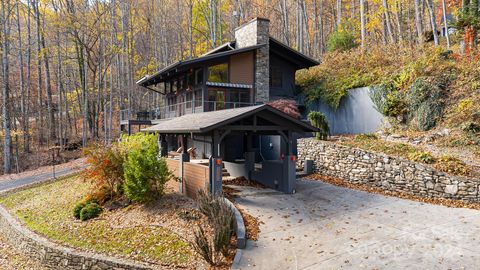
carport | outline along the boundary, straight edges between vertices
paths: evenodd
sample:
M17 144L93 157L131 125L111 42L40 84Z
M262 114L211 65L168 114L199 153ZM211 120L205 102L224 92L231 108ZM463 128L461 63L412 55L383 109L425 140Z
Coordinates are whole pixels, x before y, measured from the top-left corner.
M173 137L181 141L182 151L178 157L179 161L178 176L185 182L185 162L196 162L191 160L187 151L194 142L197 146L201 144L208 148L208 159L203 164L208 165L208 179L206 179L205 188L214 193L222 192L222 171L224 167L233 176L243 176L248 179L256 181L274 189L287 193L295 193L296 165L296 159L292 149L295 143L294 133L316 132L316 128L307 123L292 117L270 106L264 104L255 106L191 114L167 120L149 128L143 129L143 131L158 133L161 156L167 156L169 147L167 139ZM280 136L282 145L280 154L276 160L264 160L258 157L258 149L254 149L254 140L261 136ZM181 188L183 193L186 185L181 183ZM241 153L241 157L233 153Z

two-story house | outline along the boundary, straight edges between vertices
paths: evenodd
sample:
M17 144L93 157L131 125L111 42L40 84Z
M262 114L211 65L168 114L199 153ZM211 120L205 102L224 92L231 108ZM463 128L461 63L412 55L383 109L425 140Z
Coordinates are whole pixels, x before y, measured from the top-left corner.
M295 98L295 71L320 64L315 60L287 46L269 35L269 19L255 18L235 29L235 40L224 44L195 59L180 61L170 65L151 75L147 75L138 81L138 85L161 94L164 98L161 106L136 120L125 121L121 123L126 126L132 124L154 124L187 114L250 106L264 103L281 98ZM198 149L203 156L208 156L208 150ZM171 149L175 148L176 142L171 142ZM196 148L203 148L198 144Z

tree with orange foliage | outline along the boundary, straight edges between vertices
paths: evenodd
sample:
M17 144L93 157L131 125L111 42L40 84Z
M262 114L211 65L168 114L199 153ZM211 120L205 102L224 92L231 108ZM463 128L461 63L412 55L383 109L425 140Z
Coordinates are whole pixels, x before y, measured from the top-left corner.
M467 55L471 53L471 51L476 49L477 41L477 35L480 28L480 21L479 0L462 0L462 9L459 18L458 23L458 27L464 29L465 52Z

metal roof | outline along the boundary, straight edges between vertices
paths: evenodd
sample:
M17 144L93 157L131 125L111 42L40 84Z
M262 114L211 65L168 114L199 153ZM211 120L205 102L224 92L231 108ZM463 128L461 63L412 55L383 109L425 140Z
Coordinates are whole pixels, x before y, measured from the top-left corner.
M177 134L194 133L206 133L222 127L261 112L267 112L280 119L288 121L293 128L293 131L300 132L313 132L318 131L318 129L300 120L294 118L285 113L278 110L266 104L239 108L199 113L189 114L185 115L165 121L153 126L143 129L141 131ZM261 130L260 125L258 130Z

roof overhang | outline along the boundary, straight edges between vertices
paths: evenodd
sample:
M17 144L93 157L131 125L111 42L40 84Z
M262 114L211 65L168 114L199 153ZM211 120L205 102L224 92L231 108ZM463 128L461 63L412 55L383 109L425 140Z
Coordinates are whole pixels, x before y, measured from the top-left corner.
M294 132L317 132L318 129L307 123L295 118L268 105L264 104L261 105L207 112L184 115L170 120L164 121L156 125L141 130L147 132L157 132L163 134L208 134L216 130L229 130L249 132L251 131L260 132L264 131L271 132L275 132L288 130ZM260 125L255 122L243 125L239 125L238 123L253 116L257 116L262 119L270 123L267 125Z
M219 59L225 57L255 50L266 45L264 44L260 44L258 45L250 46L238 49L230 50L206 55L193 59L182 61L177 62L166 67L157 72L151 76L147 75L142 78L135 83L140 86L146 87L157 84L164 81L169 78L174 74L187 70L193 66L209 61Z
M318 61L286 45L274 38L270 36L269 43L270 49L270 53L274 53L280 57L283 58L296 65L298 69L302 69L312 67L320 64Z

